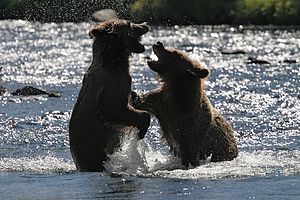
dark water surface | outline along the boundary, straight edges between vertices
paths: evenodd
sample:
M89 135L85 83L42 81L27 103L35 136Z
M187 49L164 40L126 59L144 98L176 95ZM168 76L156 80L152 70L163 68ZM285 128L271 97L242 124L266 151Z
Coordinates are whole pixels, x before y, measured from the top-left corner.
M168 148L160 137L157 121L154 119L145 139L140 142L131 134L124 138L122 150L112 155L107 167L107 173L80 173L76 171L69 151L68 132L68 124L71 112L79 91L82 77L91 60L91 41L86 32L93 26L88 23L75 24L71 23L56 24L37 23L16 21L0 21L0 84L10 91L29 85L40 87L49 91L56 91L62 94L63 98L52 98L45 96L22 97L6 94L0 97L0 199L171 199L299 199L300 195L300 47L300 30L268 28L262 29L222 26L154 27L142 40L146 47L146 53L132 56L133 90L148 91L159 85L154 74L146 65L146 55L152 55L151 45L158 41L164 42L165 46L187 51L191 56L207 65L212 71L207 83L207 92L213 104L230 122L234 128L240 153L237 159L229 162L211 163L207 161L197 168L186 170L179 169L179 162L168 153ZM227 50L243 50L246 54L226 55L220 52ZM271 64L262 64L248 63L249 57L267 61Z

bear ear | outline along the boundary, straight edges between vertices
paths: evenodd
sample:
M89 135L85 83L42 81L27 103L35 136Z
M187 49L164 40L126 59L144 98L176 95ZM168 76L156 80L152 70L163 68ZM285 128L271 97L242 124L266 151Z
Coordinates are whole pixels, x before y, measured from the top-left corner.
M209 74L209 70L205 68L200 68L202 69L198 68L193 68L186 70L192 75L198 78L206 78Z

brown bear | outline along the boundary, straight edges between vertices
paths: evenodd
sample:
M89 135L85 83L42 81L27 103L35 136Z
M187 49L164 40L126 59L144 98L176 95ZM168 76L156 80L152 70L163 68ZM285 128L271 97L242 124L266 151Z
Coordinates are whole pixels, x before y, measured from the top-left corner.
M177 50L165 49L162 43L153 44L153 50L158 58L158 61L148 60L148 65L150 69L158 73L162 83L160 87L143 95L134 97L135 93L133 91L132 96L133 105L137 108L145 110L157 117L161 126L162 134L168 143L173 154L180 157L182 165L187 167L191 164L193 166L198 166L200 160L207 159L210 155L213 162L220 161L231 160L237 157L238 151L232 128L222 115L212 106L205 92L205 80L209 74L209 70L196 61L189 59L187 54Z
M139 42L142 35L149 31L149 27L145 24L135 24L125 20L112 20L101 23L91 30L89 34L94 39L92 48L93 54L92 63L84 77L82 85L75 105L72 114L69 125L69 136L71 153L78 170L83 171L104 171L104 162L108 160L107 155L113 153L120 142L120 130L127 126L136 126L139 130L139 139L143 138L150 124L150 115L144 111L137 110L128 104L130 96L132 79L129 70L129 58L132 53L142 53L145 49L143 45Z

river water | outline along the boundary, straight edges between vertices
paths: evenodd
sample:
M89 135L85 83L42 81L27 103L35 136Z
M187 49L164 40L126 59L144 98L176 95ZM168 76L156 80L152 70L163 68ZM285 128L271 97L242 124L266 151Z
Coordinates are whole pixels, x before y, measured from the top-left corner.
M300 29L276 27L185 26L155 27L143 37L142 41L146 47L146 53L131 57L133 82L132 89L139 91L148 91L156 87L158 83L155 74L146 66L146 56L152 55L151 45L158 41L164 42L165 46L187 51L191 57L200 61L211 69L211 75L207 82L207 93L214 106L225 116L234 128L238 144L239 154L237 159L227 162L211 163L207 160L195 169L181 170L178 159L171 157L165 142L160 137L157 119L152 119L151 126L144 140L138 142L133 131L123 138L122 150L110 155L111 159L107 164L107 173L81 173L76 170L69 151L68 126L70 115L81 85L82 78L91 60L91 47L92 41L86 32L94 25L90 23L41 23L15 20L0 22L0 84L11 92L19 88L30 85L61 93L64 97L54 98L43 96L34 96L28 97L12 96L8 93L0 97L0 199L153 199L299 199L300 195L300 47ZM220 52L227 50L243 50L245 54L226 55ZM266 60L269 64L248 63L248 57Z

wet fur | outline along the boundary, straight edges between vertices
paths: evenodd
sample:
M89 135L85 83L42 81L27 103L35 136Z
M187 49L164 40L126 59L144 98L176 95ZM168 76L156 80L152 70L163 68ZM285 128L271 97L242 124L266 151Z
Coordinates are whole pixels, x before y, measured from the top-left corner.
M140 109L144 109L157 117L159 121L163 136L167 141L173 154L180 157L183 165L188 167L189 165L198 166L200 160L207 159L211 154L211 161L215 162L220 161L231 160L237 157L238 151L232 128L222 115L212 106L205 92L205 82L209 71L199 63L197 61L189 59L187 54L181 51L155 48L157 51L161 50L159 58L160 62L155 62L149 61L148 64L152 70L156 71L161 78L161 86L158 88L143 95L135 97L134 106ZM201 78L197 77L196 74L197 72Z
M120 130L127 126L135 126L140 129L139 137L142 138L146 132L150 122L150 116L146 112L137 110L132 107L127 103L130 97L131 85L131 77L129 71L129 56L134 52L141 53L143 46L134 41L128 40L139 40L132 37L128 38L128 34L131 30L135 34L135 28L144 30L139 32L136 37L147 32L149 28L143 25L133 24L125 20L116 20L102 23L92 30L89 35L94 39L93 46L93 59L91 65L84 77L81 89L70 119L69 130L70 145L72 156L78 170L83 171L104 171L104 162L108 159L107 154L113 153L120 143Z

